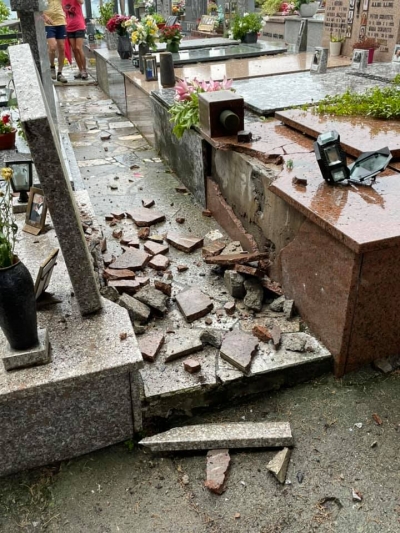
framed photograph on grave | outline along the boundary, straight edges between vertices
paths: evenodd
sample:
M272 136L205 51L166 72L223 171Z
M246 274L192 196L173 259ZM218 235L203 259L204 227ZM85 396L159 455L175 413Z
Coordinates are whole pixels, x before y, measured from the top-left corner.
M400 44L396 44L394 48L393 56L392 58L392 62L395 62L400 64Z
M321 59L321 51L319 50L315 50L311 66L311 70L313 71L317 71L319 67Z
M51 277L55 266L59 251L59 249L57 248L52 250L48 257L44 260L39 269L35 284L35 295L37 301L40 297L46 290L50 282Z
M29 195L29 200L26 215L25 224L23 228L23 231L33 234L33 235L37 235L44 229L47 211L47 207L43 191L40 189L35 187L31 187Z
M348 23L351 24L353 23L354 15L354 10L349 10L347 20Z
M353 51L352 62L352 68L360 70L367 68L368 62L368 57L369 51L367 50L356 49Z
M349 9L354 9L355 4L355 0L350 0L349 3Z
M364 11L361 16L361 26L365 26L367 25L367 21L368 13L365 11Z
M363 0L363 11L368 11L369 1L370 0Z
M347 24L346 31L346 38L350 38L352 34L352 30L353 26L352 24Z

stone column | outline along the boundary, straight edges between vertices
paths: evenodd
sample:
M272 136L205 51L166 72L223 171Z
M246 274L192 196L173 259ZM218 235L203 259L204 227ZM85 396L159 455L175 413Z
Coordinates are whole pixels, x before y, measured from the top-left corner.
M101 299L90 256L83 232L80 217L76 206L67 172L62 154L58 135L51 117L42 86L30 48L28 44L23 44L9 47L9 53L21 122L24 128L31 153L47 203L79 307L81 314L86 315L98 311L102 306Z
M54 88L50 73L50 66L47 49L47 44L44 23L42 16L42 12L46 10L47 6L46 0L11 0L11 9L18 12L21 25L21 30L24 42L29 44L38 72L39 72L53 122L57 123L57 117L54 93Z

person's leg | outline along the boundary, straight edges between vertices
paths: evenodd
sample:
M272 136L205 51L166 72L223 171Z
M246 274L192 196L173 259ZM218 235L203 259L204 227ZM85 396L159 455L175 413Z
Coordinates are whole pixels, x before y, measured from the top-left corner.
M57 44L55 36L55 26L45 26L47 42L48 54L50 63L51 75L52 79L56 79L55 62L56 52L57 48Z
M66 29L65 24L61 26L56 26L56 38L57 46L58 60L58 64L57 81L64 83L68 83L66 79L62 74L65 58L65 49Z
M82 37L78 37L75 39L76 45L76 52L80 59L79 60L80 70L82 74L82 78L85 79L89 76L87 76L86 67L86 59L85 54L83 48L84 38Z

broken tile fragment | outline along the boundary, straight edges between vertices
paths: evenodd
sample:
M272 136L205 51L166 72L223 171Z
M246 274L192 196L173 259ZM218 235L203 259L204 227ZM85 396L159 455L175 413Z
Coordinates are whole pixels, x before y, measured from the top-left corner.
M235 301L229 301L224 304L224 309L227 315L232 316L234 313L236 309L236 305Z
M291 454L291 450L289 448L285 448L277 453L273 459L268 463L267 468L269 471L273 473L280 483L285 483L286 476Z
M154 280L154 284L155 288L159 290L167 296L170 297L172 293L172 281L166 277L164 276L161 280L157 280L157 279Z
M116 280L111 280L107 283L110 287L114 287L120 294L125 293L130 294L134 294L140 289L140 285L137 280L125 279L118 279Z
M152 452L187 450L206 450L224 448L236 448L274 447L293 446L293 439L290 424L286 422L242 422L240 423L216 423L178 427L174 428L162 433L141 440L139 444L150 448Z
M177 216L176 221L178 224L182 224L184 223L186 219L183 217L178 217Z
M257 337L260 341L265 342L270 342L268 341L272 339L272 336L269 330L265 326L255 325L252 330L253 335Z
M206 217L212 217L212 212L210 210L206 209L202 210L202 215Z
M230 241L226 246L224 254L236 254L241 253L244 251L240 242L241 241Z
M150 362L154 362L156 357L160 350L164 342L165 338L163 333L159 332L153 332L147 334L143 336L138 340L139 348L141 352L144 359Z
M199 361L193 358L187 358L183 363L184 369L189 373L196 373L200 371L201 369L201 365Z
M139 239L144 240L148 238L150 233L150 228L148 227L143 227L139 229L138 234Z
M103 277L106 279L110 280L127 279L133 279L135 278L135 274L133 271L125 269L117 270L119 269L106 268L103 273Z
M223 333L219 330L209 329L207 328L202 331L200 335L200 339L203 345L210 345L219 349L222 343L223 337Z
M279 296L283 295L283 292L281 286L276 282L274 282L267 277L264 277L261 282L264 288L268 290L277 296Z
M163 316L167 310L166 304L167 302L167 297L163 293L148 284L147 286L143 287L137 292L135 296L138 300L151 308L155 313L155 314Z
M240 370L246 373L250 368L252 358L256 351L259 342L251 335L247 333L237 330L235 330L227 333L222 343L220 350L221 357Z
M134 271L143 269L147 263L151 256L144 252L140 250L134 249L129 249L124 253L117 258L112 264L112 269L126 269Z
M101 295L105 298L109 300L114 302L118 302L120 297L119 293L118 292L114 287L105 286L100 289L100 291Z
M189 267L186 265L177 265L177 271L181 273L188 270Z
M124 293L119 299L118 303L128 311L130 318L132 323L137 322L141 324L147 323L150 317L151 312L150 308L135 298Z
M117 229L113 230L112 234L113 238L117 239L121 239L122 235L122 229Z
M173 361L181 357L194 353L203 349L203 345L200 339L200 332L197 330L184 330L184 335L175 337L169 340L166 349L166 354L165 363Z
M149 235L149 240L150 240L157 243L162 244L164 240L164 236L162 235L156 234L153 234Z
M149 285L150 281L150 278L146 276L136 276L136 280L140 285L142 287L146 285Z
M168 252L169 250L169 246L165 244L160 244L156 242L151 241L147 241L144 245L144 250L150 254L153 255L164 254Z
M105 215L105 220L109 222L113 220L114 218L115 217L111 214L107 215Z
M279 326L275 324L274 325L270 330L271 335L274 347L277 348L280 346L281 340L281 330Z
M100 136L100 140L105 141L105 140L109 140L111 138L111 134L109 133L101 133Z
M165 220L165 215L161 213L156 212L155 210L142 207L138 207L136 208L131 208L126 212L127 216L133 220L137 226L142 227L147 227L156 224Z
M207 453L207 478L204 485L212 492L217 494L221 494L225 491L224 485L230 462L229 449L219 449L215 450L212 450Z
M111 211L111 214L114 219L121 220L124 218L125 218L125 211L117 210L115 211Z
M161 254L159 254L151 257L150 261L149 261L148 265L155 270L159 271L163 271L167 269L170 263L169 259L165 256Z
M224 254L216 256L209 256L204 259L207 264L219 265L224 266L228 266L238 264L244 264L258 260L264 258L268 258L269 254L265 252L242 253L236 254L226 254L226 247L224 250Z
M292 183L296 185L296 184L298 185L307 186L308 182L306 178L302 178L294 177L292 179Z
M189 323L208 314L213 309L213 303L210 298L199 289L195 288L190 288L179 293L176 297L176 301L179 308L186 320Z
M187 193L188 191L186 187L183 186L179 186L175 188L176 192L181 193Z
M108 252L102 255L105 266L108 266L115 261L115 256L112 254Z
M250 278L245 281L244 285L246 292L243 302L247 308L257 312L261 311L263 303L264 296L264 292L263 288L261 284L258 280L254 278Z
M256 277L262 278L264 276L264 272L260 269L255 267L253 267L246 265L236 264L234 268L235 271L239 273L251 276Z
M155 203L154 199L142 199L142 206L146 208L150 208L154 206L155 204Z
M194 237L189 235L181 235L169 232L167 235L167 241L174 247L184 252L189 253L202 246L203 244L203 238Z
M244 285L245 279L241 274L233 270L226 270L224 274L224 284L227 289L229 294L234 298L243 299L246 293Z
M218 240L210 243L202 247L202 256L205 257L219 255L223 251L225 247L225 243L222 242Z

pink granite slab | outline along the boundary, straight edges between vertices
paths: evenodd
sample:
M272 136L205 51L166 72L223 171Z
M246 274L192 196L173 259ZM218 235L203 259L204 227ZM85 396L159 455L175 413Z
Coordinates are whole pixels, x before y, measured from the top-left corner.
M348 154L358 157L363 152L372 151L387 146L389 147L394 157L400 157L400 122L395 120L381 120L368 117L327 117L314 114L309 111L305 111L297 109L276 112L275 117L293 128L314 138L320 134L334 129L340 133L342 146Z

